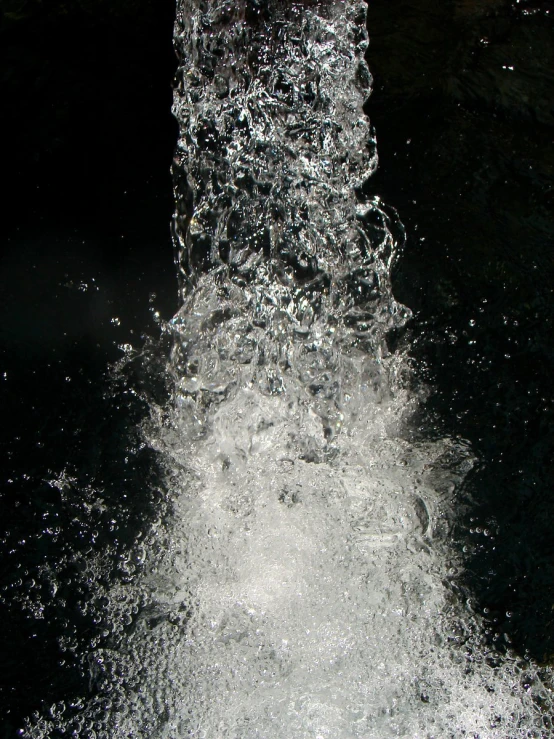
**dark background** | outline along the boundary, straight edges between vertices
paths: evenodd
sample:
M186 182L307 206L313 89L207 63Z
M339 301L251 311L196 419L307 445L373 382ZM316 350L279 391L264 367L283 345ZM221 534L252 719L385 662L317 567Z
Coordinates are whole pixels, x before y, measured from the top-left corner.
M469 439L480 460L459 500L461 519L452 536L467 550L467 569L458 582L489 620L490 639L498 650L510 644L516 652L547 665L554 661L554 441L552 388L554 347L554 10L551 3L534 0L459 0L439 3L428 0L401 0L393 5L382 0L372 0L369 7L370 63L377 84L367 109L377 130L381 167L372 186L397 207L408 231L408 242L393 279L396 296L415 311L409 339L417 373L435 389L422 414L425 433L449 433Z
M145 412L144 404L105 392L107 364L121 357L120 343L140 347L144 333L157 336L152 310L169 319L177 306L177 288L169 230L173 206L169 169L177 132L171 114L173 0L4 0L0 12L1 143L0 390L2 407L0 517L0 736L13 737L25 715L65 693L83 690L78 665L61 661L57 638L67 627L87 635L92 625L73 616L71 585L63 594L64 607L52 605L46 615L32 611L41 566L67 562L67 550L89 552L91 532L71 529L72 503L61 503L46 480L70 466L79 478L81 492L94 482L121 517L120 540L134 535L152 499L141 492L148 476L155 477L155 462L142 455L121 473L129 431ZM408 242L394 274L395 295L414 310L414 320L400 341L409 341L416 371L434 390L421 416L426 435L450 433L468 438L480 459L460 498L461 519L453 538L468 549L467 569L458 582L491 622L491 641L546 664L554 659L554 536L552 391L553 321L554 80L553 9L540 0L372 0L369 5L370 63L376 88L366 108L377 131L381 167L368 187L398 209L408 231Z
M89 688L78 660L79 646L89 643L103 626L80 609L99 586L82 573L90 551L106 551L116 565L128 542L146 525L156 490L156 463L147 452L133 450L133 428L147 412L147 403L128 394L129 386L141 387L142 378L128 377L115 387L107 366L121 357L121 343L141 347L143 334L159 335L151 310L169 319L177 307L177 284L169 229L173 206L170 166L178 129L170 113L175 62L172 45L174 0L3 0L0 12L0 105L2 200L0 223L0 401L3 413L0 434L0 737L14 737L29 713L61 699L86 694ZM63 493L47 483L65 472L75 480ZM72 652L60 650L60 636L71 640ZM99 496L106 502L106 513L93 507ZM51 582L59 583L54 597Z

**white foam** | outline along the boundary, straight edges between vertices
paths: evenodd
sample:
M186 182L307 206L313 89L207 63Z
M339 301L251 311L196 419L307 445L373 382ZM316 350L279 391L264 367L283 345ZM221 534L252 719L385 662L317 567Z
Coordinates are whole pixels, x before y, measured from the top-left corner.
M86 608L105 608L109 625L102 649L94 642L84 660L90 672L92 697L77 699L69 712L53 707L48 716L29 719L24 737L40 739L59 733L101 739L388 739L509 739L553 736L545 720L552 711L549 671L522 662L509 652L491 655L479 616L457 592L456 575L465 563L450 541L459 485L474 459L463 440L407 441L410 415L418 400L401 378L410 372L405 357L389 355L384 336L402 325L407 313L392 297L389 274L401 229L377 196L360 203L354 190L377 165L362 107L371 83L366 64L365 4L359 0L290 4L268 1L269 21L247 23L247 2L180 1L175 36L182 60L173 108L181 129L173 170L179 202L174 224L187 299L172 323L175 343L168 369L174 380L174 398L167 408L155 409L143 439L164 459L173 515L152 525L124 565L125 582L114 584L102 557L89 563L99 592Z
M172 539L185 545L170 564L179 574L166 606L193 602L190 618L176 638L164 633L168 678L166 689L174 701L174 712L160 736L253 737L396 737L521 736L540 721L539 710L515 679L510 658L500 668L488 668L477 616L455 597L447 581L455 558L445 538L453 501L429 485L430 474L441 474L439 458L456 446L451 439L417 447L382 433L395 410L382 404L360 419L338 443L332 461L312 463L301 460L306 434L323 446L321 423L303 406L244 387L215 413L209 436L191 445L185 456L193 461L195 483L184 482L171 532ZM456 630L465 629L465 644L457 643ZM468 463L469 452L461 446L456 453ZM454 490L456 474L442 470L443 479L450 475Z

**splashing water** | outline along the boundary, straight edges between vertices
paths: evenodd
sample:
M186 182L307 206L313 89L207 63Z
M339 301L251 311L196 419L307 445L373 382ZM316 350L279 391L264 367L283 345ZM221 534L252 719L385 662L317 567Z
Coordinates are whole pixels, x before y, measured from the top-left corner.
M181 129L173 167L177 203L174 227L184 304L167 329L174 338L168 367L174 394L168 407L153 409L143 437L164 459L172 500L172 515L154 525L133 552L135 576L103 590L101 609L128 626L119 638L87 653L92 696L29 721L23 736L145 737L360 739L474 737L478 738L551 737L545 718L550 710L550 689L540 680L546 673L506 652L497 655L486 645L480 618L458 594L455 577L464 562L449 540L459 488L475 460L462 440L414 440L409 421L419 398L411 387L407 357L387 350L387 335L404 324L410 311L394 302L388 275L401 244L402 226L393 210L363 194L363 184L376 167L375 141L362 108L372 82L364 58L367 45L365 3L360 0L311 1L180 0L174 36L181 63L173 108ZM102 571L101 558L89 567Z

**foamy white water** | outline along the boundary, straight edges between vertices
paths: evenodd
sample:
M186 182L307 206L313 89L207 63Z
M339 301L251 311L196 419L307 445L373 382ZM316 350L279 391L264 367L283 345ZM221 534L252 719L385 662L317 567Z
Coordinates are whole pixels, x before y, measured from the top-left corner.
M119 637L86 655L92 694L82 698L70 717L56 705L47 716L29 721L24 736L142 737L177 738L413 739L549 737L542 718L551 710L551 688L540 681L538 669L506 651L493 655L484 638L482 621L455 586L464 556L453 548L450 534L457 512L458 490L475 459L465 442L455 439L426 441L409 426L418 402L404 352L389 353L386 333L401 326L410 313L392 297L389 275L402 229L393 210L359 190L376 166L375 142L362 108L372 82L366 64L365 4L360 0L285 2L181 0L174 35L181 61L174 111L181 128L174 169L177 201L175 232L183 284L183 306L170 325L175 344L168 365L175 391L168 407L153 409L143 437L164 459L172 502L172 515L152 526L126 565L136 575L99 593ZM90 569L102 571L100 559Z

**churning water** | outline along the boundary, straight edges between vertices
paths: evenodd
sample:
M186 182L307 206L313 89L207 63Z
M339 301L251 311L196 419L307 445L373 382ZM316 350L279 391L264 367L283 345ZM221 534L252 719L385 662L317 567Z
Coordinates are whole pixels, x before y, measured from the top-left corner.
M402 327L410 314L391 294L389 274L402 242L402 227L395 212L362 189L377 165L375 138L362 109L372 82L364 59L367 43L365 3L361 0L234 0L180 0L175 30L180 66L173 110L181 128L174 163L176 202L174 229L182 287L182 307L163 332L173 340L165 372L173 390L170 403L152 406L140 443L159 451L171 505L133 546L120 566L123 577L109 582L107 556L92 557L83 568L96 589L85 607L106 625L101 638L92 641L82 660L90 676L90 695L54 704L46 715L31 717L21 735L34 739L52 736L235 739L354 739L478 737L483 738L549 737L550 689L534 665L523 664L506 648L496 653L477 613L456 587L464 556L449 539L459 490L475 459L461 438L426 439L412 428L412 418L424 389L414 387L406 351L389 351L386 338ZM62 492L71 482L62 478L51 482Z

